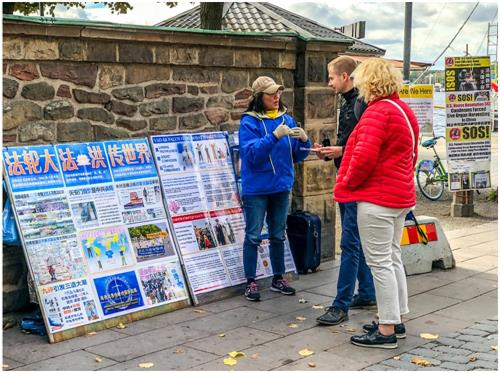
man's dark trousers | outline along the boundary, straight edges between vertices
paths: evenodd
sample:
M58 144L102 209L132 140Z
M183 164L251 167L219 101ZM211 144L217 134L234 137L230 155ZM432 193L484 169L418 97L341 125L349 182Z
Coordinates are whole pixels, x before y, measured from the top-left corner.
M351 303L355 289L356 279L358 279L358 294L361 299L367 301L375 300L375 291L372 274L366 263L362 249L357 224L357 202L350 202L346 203L339 203L342 229L340 248L341 246L341 261L337 287L337 295L333 302L333 306L338 307L347 313Z

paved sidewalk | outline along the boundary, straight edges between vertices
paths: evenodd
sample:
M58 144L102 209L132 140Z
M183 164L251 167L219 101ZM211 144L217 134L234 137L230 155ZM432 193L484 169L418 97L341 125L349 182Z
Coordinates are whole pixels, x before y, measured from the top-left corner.
M484 361L497 362L497 354L485 349L497 344L496 322L497 318L497 281L497 221L464 230L447 232L458 266L451 270L435 270L430 273L408 277L410 313L405 322L408 336L393 350L367 349L350 345L350 335L361 333L361 325L373 320L375 311L359 310L350 312L350 320L340 326L318 327L314 319L324 311L314 305L330 306L334 294L339 261L324 262L319 273L303 276L292 284L299 290L296 297L287 297L264 290L262 302L252 304L240 296L195 308L188 308L130 324L124 329L112 329L52 345L43 337L22 334L17 327L3 332L4 369L29 370L149 370L139 368L139 363L153 363L151 370L368 370L383 366L387 369L419 369L408 361L414 356L430 351L422 357L439 361L441 366L422 368L428 370L459 369L461 363L472 369L492 369L493 364L488 365ZM224 365L223 361L229 351L242 351L247 356L238 358L235 366ZM430 342L419 337L420 333L440 334L438 341ZM456 356L471 357L472 351L478 356L476 362L463 363ZM298 352L306 348L315 352L312 356L302 357ZM486 343L478 342L474 337L486 337ZM299 303L300 298L306 299L308 303Z
M456 370L460 371L479 370L498 370L498 318L491 318L475 324L457 332L449 334L445 337L441 337L434 342L430 342L409 351L399 356L396 356L364 369L374 371L399 370ZM417 365L411 362L420 360L424 365Z

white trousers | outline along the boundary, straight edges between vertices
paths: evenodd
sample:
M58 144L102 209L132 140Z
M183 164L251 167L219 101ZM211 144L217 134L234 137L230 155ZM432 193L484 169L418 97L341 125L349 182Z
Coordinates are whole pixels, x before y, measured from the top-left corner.
M370 268L373 276L380 324L401 324L401 315L409 313L406 277L401 255L400 243L402 236L406 214L412 209L408 208L395 209L364 202L358 202L357 216L359 233L366 262Z

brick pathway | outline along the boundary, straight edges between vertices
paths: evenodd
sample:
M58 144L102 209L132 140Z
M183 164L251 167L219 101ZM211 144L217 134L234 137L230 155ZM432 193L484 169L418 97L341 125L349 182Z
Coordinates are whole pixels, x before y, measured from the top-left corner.
M430 342L396 357L391 358L366 368L364 370L380 371L395 370L451 370L458 371L485 370L498 371L498 353L494 347L498 345L498 318L492 318L474 324L457 332L449 334L445 337L440 337L437 341ZM423 358L433 365L429 367L423 367L410 362L417 358Z

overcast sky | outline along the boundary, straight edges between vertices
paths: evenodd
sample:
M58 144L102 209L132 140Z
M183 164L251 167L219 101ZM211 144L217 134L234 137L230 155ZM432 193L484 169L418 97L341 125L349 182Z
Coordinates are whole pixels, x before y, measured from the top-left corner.
M325 0L311 2L289 1L270 1L271 3L330 27L337 27L359 21L366 21L366 36L365 41L385 49L387 58L403 59L404 2L377 2ZM437 2L415 1L413 5L412 48L412 61L433 62L450 41L467 17L476 2ZM139 2L129 1L135 8L126 15L112 15L110 11L101 5L90 5L85 9L76 9L66 10L60 5L55 13L57 17L75 18L147 25L152 25L198 5L200 2L178 1L179 5L171 9L161 2L143 0ZM481 2L469 21L445 55L450 56L464 55L465 47L469 43L469 53L476 55L486 55L488 22L497 21L497 2L493 0ZM437 68L443 68L443 58L436 64Z

